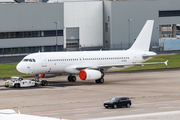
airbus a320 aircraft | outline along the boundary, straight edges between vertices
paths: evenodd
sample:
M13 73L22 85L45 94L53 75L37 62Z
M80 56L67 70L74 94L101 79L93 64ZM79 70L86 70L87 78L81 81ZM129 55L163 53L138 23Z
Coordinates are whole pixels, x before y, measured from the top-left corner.
M75 82L77 77L73 75L75 74L79 74L79 78L82 80L95 80L97 84L98 83L103 83L104 81L104 73L105 71L121 69L125 69L126 67L133 66L142 66L146 64L161 64L165 63L167 66L167 61L165 62L145 63L141 63L148 59L148 57L156 56L156 53L152 52L149 51L149 49L151 38L154 21L155 20L148 20L141 31L133 45L132 45L130 49L126 50L108 51L90 51L68 52L43 52L35 53L28 55L25 57L23 59L16 67L19 72L27 74L35 74L41 77L54 77L62 73L69 73L68 80L70 82Z

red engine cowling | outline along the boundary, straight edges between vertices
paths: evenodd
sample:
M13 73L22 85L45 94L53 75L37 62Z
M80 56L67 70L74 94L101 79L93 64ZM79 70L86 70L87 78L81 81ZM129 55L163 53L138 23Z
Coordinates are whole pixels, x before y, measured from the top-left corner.
M39 77L42 78L50 78L58 76L60 74L39 74Z
M93 80L100 79L102 77L102 73L100 71L96 70L84 69L86 70L82 70L79 72L79 76L81 80Z

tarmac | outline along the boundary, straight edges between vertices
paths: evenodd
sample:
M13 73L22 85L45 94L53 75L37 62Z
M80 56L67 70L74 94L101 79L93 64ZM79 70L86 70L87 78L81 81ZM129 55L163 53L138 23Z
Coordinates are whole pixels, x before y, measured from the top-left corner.
M136 72L118 73L105 73L105 82L102 84L96 84L94 80L90 81L83 81L78 78L76 82L67 82L67 75L60 76L53 78L48 78L49 84L48 86L44 86L21 88L4 88L4 81L0 79L0 109L14 109L17 113L18 109L22 114L24 114L43 116L58 118L62 118L74 120L89 119L96 120L111 120L126 116L126 117L136 115L141 117L132 117L138 119L126 118L129 120L150 120L163 118L163 120L169 120L167 119L175 120L180 118L180 114L175 114L180 111L180 69L174 69L172 70L167 70L145 71ZM106 101L115 96L126 96L130 98L132 102L132 106L129 108L122 107L122 108L113 109L111 108L107 109L103 107L103 102ZM144 115L151 116L146 118L145 119ZM165 115L167 117L162 117Z

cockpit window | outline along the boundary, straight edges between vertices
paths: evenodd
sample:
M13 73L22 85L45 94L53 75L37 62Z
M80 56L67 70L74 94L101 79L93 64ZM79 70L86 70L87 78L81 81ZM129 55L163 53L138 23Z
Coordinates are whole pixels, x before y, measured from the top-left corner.
M26 62L29 60L27 59L22 60L25 62Z
M23 62L36 62L36 60L34 59L24 59Z

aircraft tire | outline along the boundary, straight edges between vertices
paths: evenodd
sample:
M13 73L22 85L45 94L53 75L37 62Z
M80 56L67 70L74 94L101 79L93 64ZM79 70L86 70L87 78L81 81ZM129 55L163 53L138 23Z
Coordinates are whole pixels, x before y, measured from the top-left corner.
M99 84L99 80L95 80L97 84L98 82Z
M102 79L99 79L99 83L104 83L104 78L100 78Z
M76 80L76 76L72 76L71 78L71 82L75 82Z
M101 79L95 80L97 84L98 83L104 83L104 78L99 78Z
M68 75L68 81L71 82L72 78L71 74L69 77Z
M45 80L43 80L41 81L42 85L41 83L42 86L47 86L48 84L49 83Z

